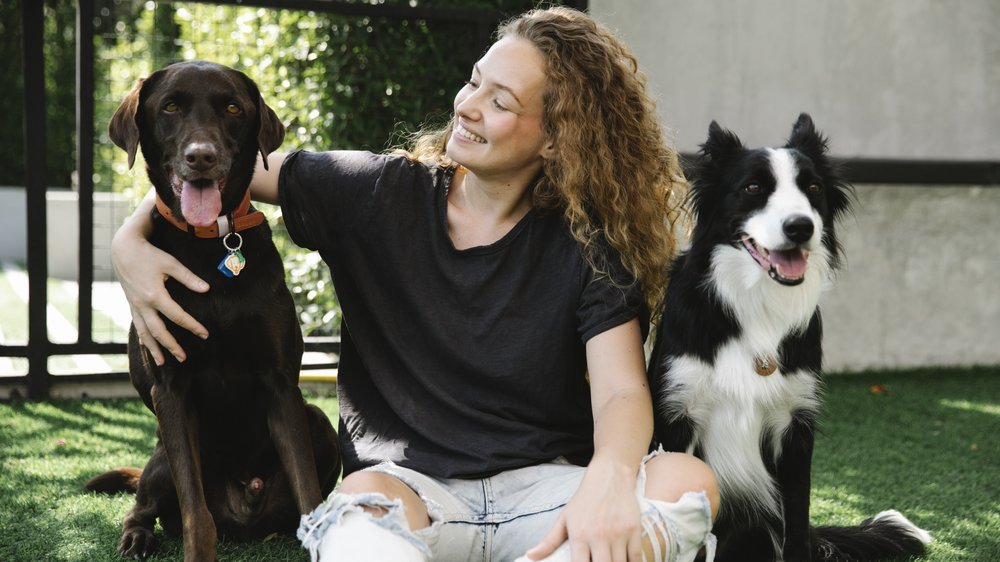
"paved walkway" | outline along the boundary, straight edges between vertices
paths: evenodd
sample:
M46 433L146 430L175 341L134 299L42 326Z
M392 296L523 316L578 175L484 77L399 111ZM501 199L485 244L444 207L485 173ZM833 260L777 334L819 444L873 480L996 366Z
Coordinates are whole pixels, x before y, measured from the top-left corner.
M9 340L11 332L27 334L28 274L15 263L0 260L0 294L6 291L13 293L15 299L1 299L23 303L22 312L8 310L0 316L0 344L25 345L24 338L17 341ZM93 310L107 316L116 327L126 334L131 324L131 312L118 282L94 282L92 286L92 302ZM104 356L93 354L80 354L65 356L57 356L54 361L57 365L50 364L50 371L55 374L98 373L125 370L125 356ZM49 340L58 343L74 343L79 339L75 319L67 318L57 307L50 303L46 308L46 318ZM27 360L20 358L0 357L0 377L26 374ZM324 364L335 360L335 356L317 352L306 352L303 357L303 364ZM302 378L317 381L335 380L336 370L305 371ZM77 295L78 287L76 281L58 281L58 289L50 289L50 293L57 291L62 294ZM109 357L118 357L115 368L108 364Z
M93 309L107 315L116 326L127 332L131 321L129 308L119 284L115 282L94 282L92 290L92 301ZM4 260L0 265L6 283L0 283L0 291L11 291L18 301L25 303L23 317L11 311L4 317L6 321L20 321L25 328L27 324L28 280L27 274L19 265ZM78 341L78 333L75 321L71 321L54 305L48 304L46 308L46 322L50 341L60 343L71 343ZM97 373L114 371L105 358L95 354L62 356L59 373ZM0 357L0 375L23 374L25 367L18 368L16 363L24 363L13 358ZM76 281L59 281L60 290L72 295L79 291ZM24 344L24 341L8 342L5 333L4 326L0 325L0 343ZM13 329L12 325L5 330L9 333Z

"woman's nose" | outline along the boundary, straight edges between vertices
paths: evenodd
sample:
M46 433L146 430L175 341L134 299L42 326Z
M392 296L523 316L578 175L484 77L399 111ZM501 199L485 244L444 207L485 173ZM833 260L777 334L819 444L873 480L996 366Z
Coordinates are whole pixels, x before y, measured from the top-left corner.
M473 120L479 119L480 114L477 92L473 91L465 93L465 96L461 91L456 99L455 109L457 114L468 119Z

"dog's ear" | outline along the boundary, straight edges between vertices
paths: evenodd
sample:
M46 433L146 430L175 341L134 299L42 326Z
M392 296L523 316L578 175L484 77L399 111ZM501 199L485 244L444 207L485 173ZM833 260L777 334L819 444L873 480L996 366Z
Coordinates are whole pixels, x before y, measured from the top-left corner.
M258 96L258 144L263 163L265 170L268 170L268 155L278 149L283 142L285 131L285 127L276 114L264 101L262 96Z
M736 150L744 147L740 139L732 132L721 127L714 119L709 126L709 132L707 141L701 145L701 153L711 161L719 161Z
M133 166L140 136L137 118L139 113L141 93L145 80L140 77L131 91L124 99L119 106L110 121L108 130L109 136L113 143L127 152L129 170Z
M248 75L239 72L247 87L249 94L254 101L257 111L257 142L259 151L262 157L264 169L268 170L268 155L278 149L284 140L285 127L276 114L265 102L256 84Z
M801 113L793 126L792 131L785 148L795 149L815 160L824 157L827 151L828 147L826 139L816 130L813 122L809 114L805 113Z

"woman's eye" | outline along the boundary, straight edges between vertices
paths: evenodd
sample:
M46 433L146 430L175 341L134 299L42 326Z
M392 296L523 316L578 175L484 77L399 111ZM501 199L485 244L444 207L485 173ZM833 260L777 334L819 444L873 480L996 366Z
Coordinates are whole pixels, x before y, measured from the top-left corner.
M478 85L475 81L470 79L465 82L465 85L473 89L477 89Z
M495 108L499 111L507 111L507 108L501 104L498 100L494 99L492 103Z
M173 113L179 110L178 106L175 102L169 101L163 105L163 111L169 113Z
M227 113L234 115L241 113L241 109L238 105L234 104L229 104L226 108Z

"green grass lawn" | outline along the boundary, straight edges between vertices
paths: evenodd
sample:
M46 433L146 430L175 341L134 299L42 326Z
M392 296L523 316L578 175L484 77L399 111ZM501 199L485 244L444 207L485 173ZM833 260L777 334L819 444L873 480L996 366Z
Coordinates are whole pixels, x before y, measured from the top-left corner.
M926 561L1000 561L1000 389L1000 368L859 374L829 377L813 469L813 521L817 524L853 524L886 508L897 508L936 537ZM82 484L94 474L119 465L141 466L153 449L155 420L140 402L132 400L0 403L0 561L115 561L122 519L134 500L130 495L107 497L86 493ZM293 538L279 537L252 544L219 543L219 559L234 561L305 561L308 557ZM181 560L180 541L167 540L154 560ZM333 418L338 408L335 398L312 398ZM872 385L882 385L888 392L872 393Z

